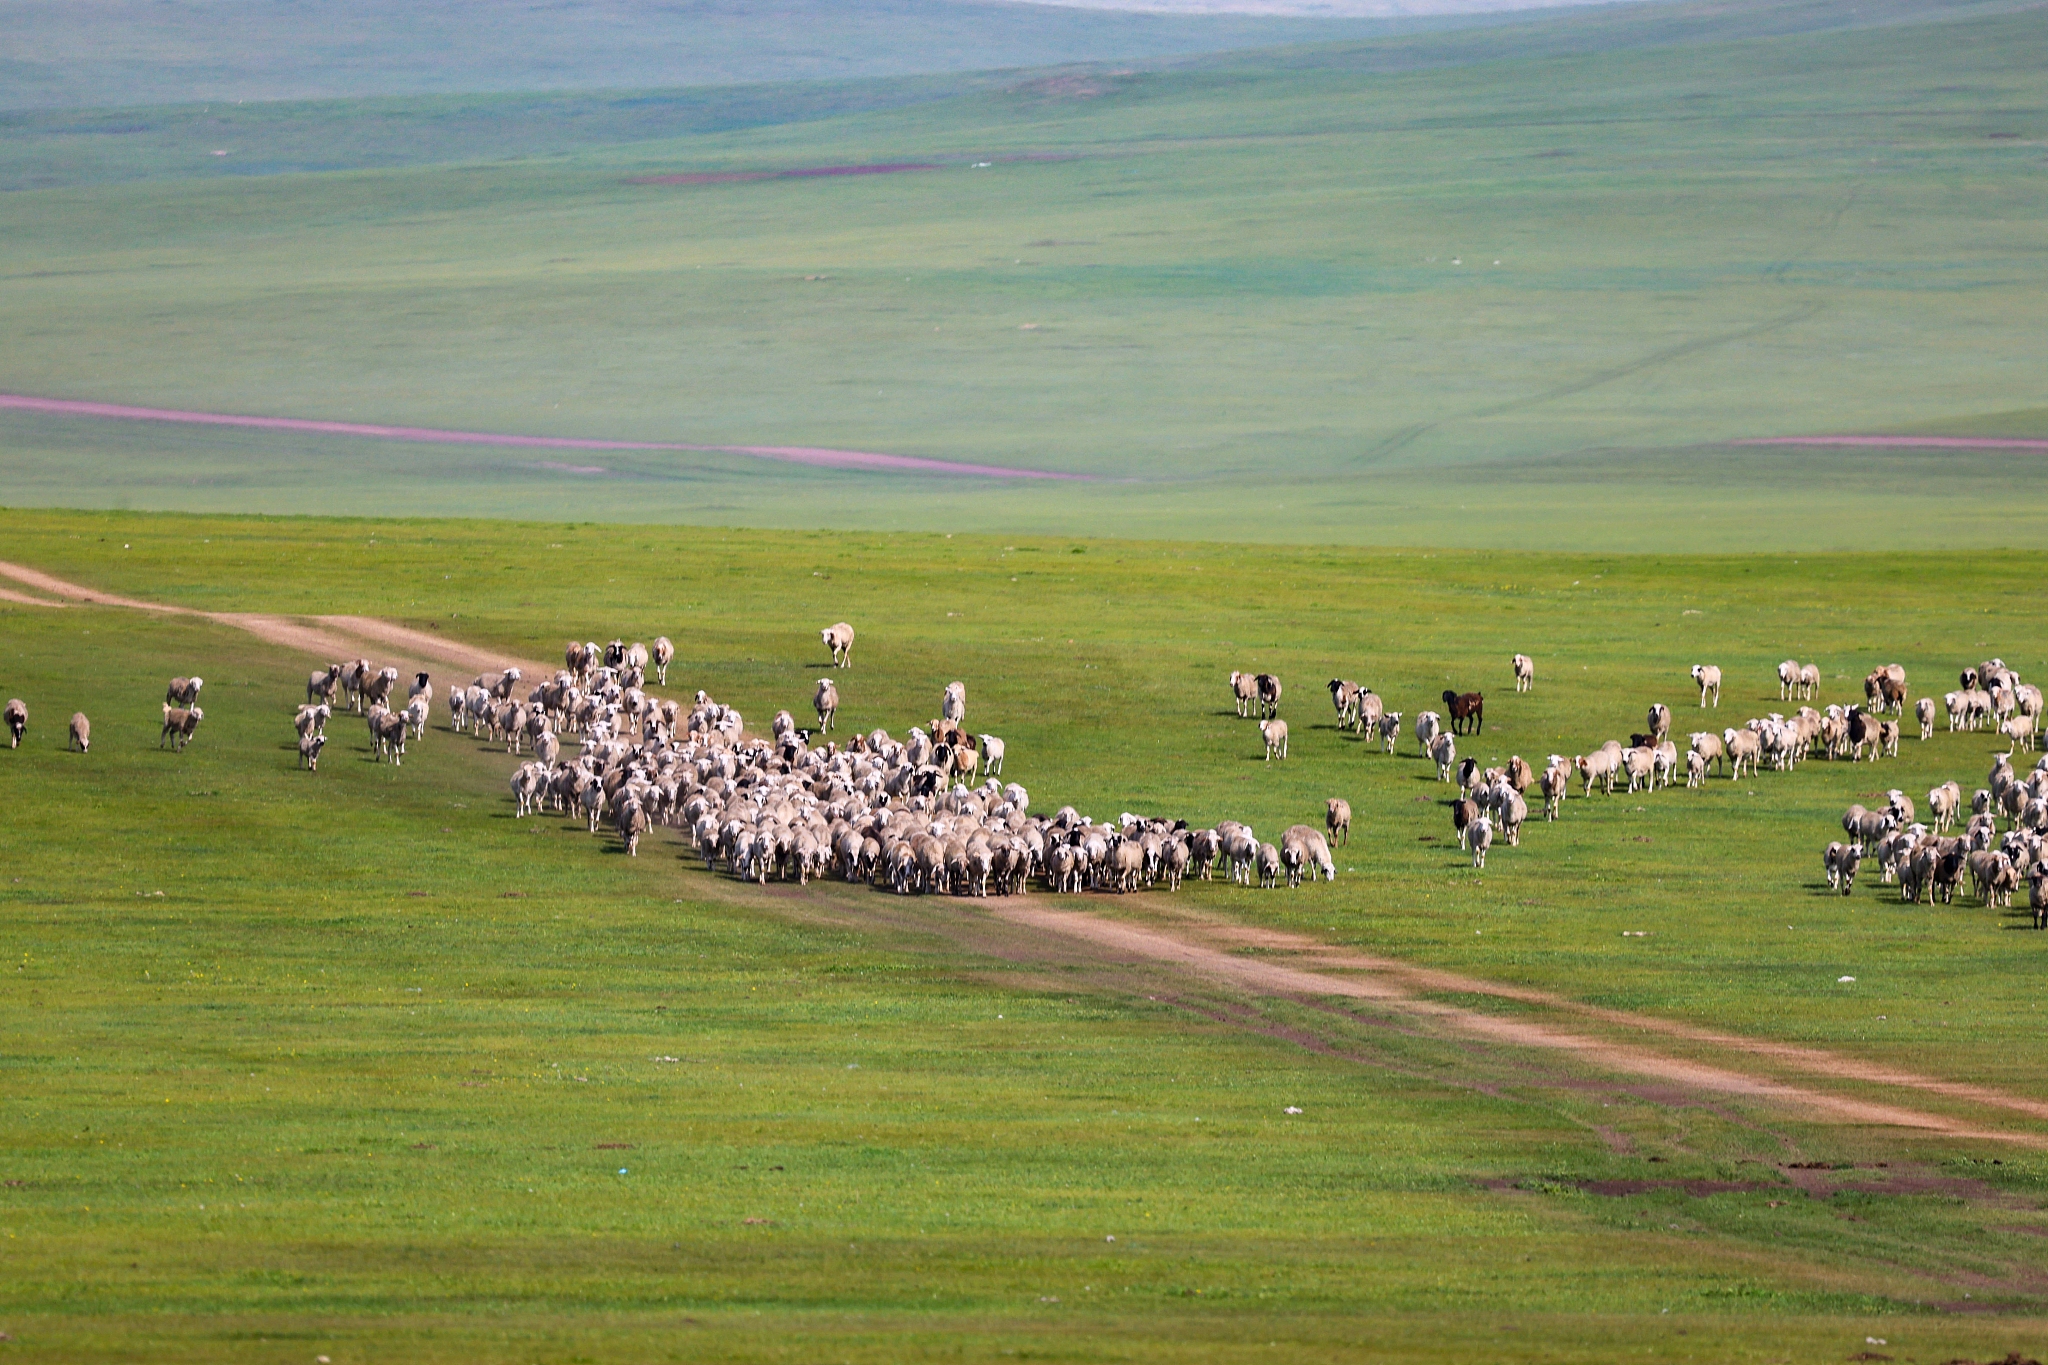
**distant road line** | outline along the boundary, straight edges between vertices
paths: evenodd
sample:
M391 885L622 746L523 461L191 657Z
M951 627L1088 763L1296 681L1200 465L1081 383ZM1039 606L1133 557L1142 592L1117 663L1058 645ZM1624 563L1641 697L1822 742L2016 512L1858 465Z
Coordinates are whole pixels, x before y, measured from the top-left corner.
M1825 434L1812 436L1756 438L1731 442L1738 446L1779 446L2014 450L2048 452L2048 439L1938 436Z
M583 451L662 451L738 454L757 458L823 467L1003 479L1091 481L1087 474L966 463L890 454L800 446L765 446L643 442L564 437L536 436L156 408L0 393L0 409L104 420L148 421L286 431L322 435L424 443Z

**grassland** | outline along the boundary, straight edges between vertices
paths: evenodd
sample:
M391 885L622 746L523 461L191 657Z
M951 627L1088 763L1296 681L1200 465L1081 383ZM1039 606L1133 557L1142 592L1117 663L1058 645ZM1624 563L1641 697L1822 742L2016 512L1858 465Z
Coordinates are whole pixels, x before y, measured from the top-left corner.
M2029 1149L1816 1123L1772 1105L1722 1104L1396 1026L1385 1016L1044 955L977 906L834 887L754 892L708 876L663 835L632 861L558 820L512 821L501 791L509 760L436 729L401 771L373 764L344 723L317 777L294 772L285 720L307 662L205 620L0 604L0 691L29 700L38 728L0 763L5 849L0 1328L42 1359L372 1359L1132 1359L1836 1360L1867 1348L1907 1360L1992 1359L2041 1339L2038 1235L2048 1164ZM1441 789L1419 759L1370 752L1322 725L1324 676L1358 676L1410 711L1450 682L1495 693L1482 757L1580 747L1631 727L1652 697L1688 712L1684 666L1710 656L1729 671L1722 723L1776 706L1770 666L1789 653L1821 660L1836 700L1877 660L1905 662L1917 692L1987 651L2038 673L2048 658L2016 558L1538 556L617 527L6 512L6 557L102 588L211 611L364 612L537 658L571 635L674 636L681 690L703 686L754 716L798 701L817 672L814 623L844 614L863 630L843 723L902 727L957 675L1038 801L1286 824L1347 793L1360 819L1338 883L1291 893L1189 888L1201 912L1630 1009L2048 1097L2037 1059L2036 937L1994 911L1822 894L1816 852L1847 799L1979 774L1992 745L1945 732L1876 770L1823 764L1702 791L1579 802L1476 877L1442 841ZM1224 702L1223 670L1254 663L1287 679L1296 756L1270 768ZM203 671L208 722L182 758L153 749L162 677ZM1788 1160L1853 1164L1898 1192L1797 1193ZM1537 656L1539 691L1520 699L1498 686L1514 648ZM60 753L62 715L95 715L94 754ZM1152 922L1162 894L1072 909Z
M734 444L811 444L1096 473L1096 487L1034 490L807 471L687 454L601 461L600 474L546 468L528 452L428 450L0 418L0 498L12 503L304 512L475 514L726 524L1606 549L1799 550L2035 544L2045 529L2030 456L1761 452L1728 441L1826 430L1957 429L2040 408L2042 10L1895 5L1881 28L1782 33L1842 7L1674 5L1555 20L1511 58L1520 25L1385 44L1314 46L1121 75L1085 71L885 109L666 138L593 101L597 146L558 130L534 158L269 177L215 174L221 162L315 164L352 146L498 157L550 120L511 104L271 106L215 130L175 111L131 142L36 126L0 151L15 184L68 171L80 182L0 197L0 388L120 402L551 434ZM931 160L926 174L675 186L629 183L648 174Z

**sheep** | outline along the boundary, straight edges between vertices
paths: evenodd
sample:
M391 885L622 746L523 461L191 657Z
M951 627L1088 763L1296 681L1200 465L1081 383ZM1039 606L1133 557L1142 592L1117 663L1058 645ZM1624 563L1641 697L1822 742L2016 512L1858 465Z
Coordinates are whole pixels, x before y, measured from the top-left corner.
M326 670L315 670L308 675L306 691L307 704L333 704L342 671L342 664L330 664Z
M650 657L647 647L641 642L636 641L624 651L622 663L624 671L638 673L644 678L644 672Z
M1430 756L1437 765L1439 781L1447 782L1451 781L1453 768L1456 762L1455 737L1447 732L1436 736L1431 745Z
M371 677L362 680L360 689L363 700L369 708L388 707L391 693L400 676L396 668L386 667Z
M1288 728L1286 721L1275 718L1260 721L1259 728L1265 747L1266 761L1270 762L1276 753L1284 760L1287 756Z
M1472 853L1472 864L1475 869L1484 869L1487 852L1491 847L1493 836L1493 826L1489 817L1482 813L1473 823L1466 833Z
M425 729L430 718L430 706L426 696L419 696L412 699L400 713L415 739L423 738Z
M1831 842L1824 851L1823 862L1829 888L1845 896L1851 894L1854 879L1863 855L1863 847L1860 843L1843 844L1839 842Z
M1515 692L1520 693L1533 690L1535 671L1533 660L1527 655L1518 653L1513 656L1511 661L1515 682Z
M1694 665L1691 669L1691 676L1699 688L1700 694L1699 707L1703 709L1708 705L1708 697L1711 692L1714 709L1718 709L1722 678L1722 672L1718 666L1708 665Z
M1689 749L1699 756L1705 769L1712 770L1724 765L1728 758L1726 744L1722 736L1709 732L1694 732L1689 735Z
M1654 747L1640 746L1624 749L1622 756L1623 769L1628 779L1627 792L1633 793L1643 786L1647 786L1654 790L1655 752Z
M1005 752L1005 746L1003 740L991 734L981 734L976 737L980 750L981 776L992 776L1001 775Z
M2017 878L2011 862L2003 853L1990 850L1976 850L1967 855L1966 866L1973 893L1985 908L1997 908L2016 885Z
M1390 755L1394 753L1403 718L1402 712L1387 712L1380 717L1378 730L1383 752Z
M1522 794L1509 788L1503 793L1497 812L1502 830L1510 847L1518 847L1521 828L1528 816L1528 805Z
M1256 705L1258 693L1256 675L1237 671L1232 671L1229 675L1237 715L1241 718L1250 718L1251 708Z
M1274 674L1260 673L1255 678L1257 693L1257 701L1260 715L1266 718L1277 717L1282 694L1282 686L1280 681Z
M1468 840L1472 825L1480 813L1480 808L1477 802L1468 798L1460 798L1450 803L1450 812L1454 830L1459 847L1464 850L1469 847Z
M1998 733L2010 739L2018 749L2030 750L2034 749L2035 733L2035 722L2033 716L2021 714L2014 714L1998 725Z
M361 685L371 674L372 666L369 660L361 658L342 663L339 682L350 713L359 713L362 709Z
M1545 821L1554 821L1558 818L1563 801L1568 798L1568 783L1572 769L1560 755L1552 755L1549 763L1539 780L1544 802Z
M196 705L189 708L179 708L166 703L163 707L163 720L159 745L161 749L168 740L175 752L182 752L192 737L203 716L203 710Z
M1936 706L1932 698L1921 698L1915 704L1915 713L1920 726L1920 737L1924 742L1932 737L1936 715Z
M28 715L25 703L20 698L13 698L6 702L3 713L9 736L10 748L18 748L25 734Z
M380 761L388 755L394 766L402 766L409 726L405 712L395 712L379 704L367 714L367 722L372 738L373 750Z
M1442 720L1440 715L1433 711L1424 711L1418 715L1413 727L1413 732L1421 753L1426 756L1430 753L1434 741L1442 730Z
M1756 731L1747 728L1739 730L1733 728L1724 731L1722 738L1725 750L1730 763L1730 781L1738 780L1746 766L1754 777L1763 748L1762 738Z
M614 822L627 855L637 857L637 846L642 836L650 826L650 821L641 802L629 798L616 808Z
M1653 743L1660 743L1669 736L1671 723L1671 713L1669 707L1661 703L1653 703L1647 710L1647 727Z
M1792 699L1800 687L1801 669L1797 661L1788 659L1778 665L1777 672L1780 683L1780 700Z
M320 753L326 742L327 737L321 731L310 731L300 735L297 744L300 767L307 771L316 771Z
M1623 751L1618 742L1610 741L1601 748L1574 759L1573 765L1582 777L1582 796L1589 796L1591 787L1597 779L1602 784L1604 793L1612 795L1615 776L1621 769Z
M674 645L667 636L658 636L651 646L650 656L656 670L658 685L666 686L666 672L675 655Z
M841 668L849 668L851 651L855 636L854 628L846 622L839 622L820 631L821 641L830 652L833 666Z
M1282 838L1282 856L1289 873L1291 886L1298 886L1303 873L1307 872L1309 879L1335 881L1336 869L1324 834L1310 826L1298 824L1287 829Z
M1685 756L1687 775L1687 788L1692 789L1704 787L1708 776L1708 762L1697 748L1688 750Z
M1899 721L1886 720L1879 722L1876 728L1876 749L1872 757L1882 756L1896 758L1902 733Z
M816 685L813 705L819 721L821 733L829 733L833 727L833 720L840 703L839 693L833 680L829 678L820 678Z
M1440 695L1451 717L1451 726L1453 733L1483 733L1484 720L1483 711L1483 694L1479 692L1460 694L1447 689Z
M1278 887L1282 866L1280 851L1272 843L1262 843L1258 845L1256 858L1260 888L1271 889Z
M946 685L942 697L941 716L944 720L958 725L964 722L966 703L966 691L964 683L957 680Z
M82 754L89 753L90 737L90 721L83 712L75 712L70 720L67 742L67 752L73 749Z
M1354 709L1354 727L1362 737L1369 737L1376 733L1378 725L1384 712L1384 701L1369 688L1361 688Z
M324 734L325 726L332 714L332 707L322 702L322 704L302 706L295 715L294 728L301 737L313 733Z
M1362 692L1360 685L1352 681L1333 678L1327 684L1335 711L1340 731L1351 729L1359 720L1359 702Z
M1332 797L1326 800L1326 825L1330 838L1339 842L1340 846L1348 846L1348 837L1351 825L1352 813L1350 804L1344 799Z
M1803 700L1813 700L1817 695L1820 679L1820 671L1817 665L1809 663L1801 666L1799 672L1799 698Z

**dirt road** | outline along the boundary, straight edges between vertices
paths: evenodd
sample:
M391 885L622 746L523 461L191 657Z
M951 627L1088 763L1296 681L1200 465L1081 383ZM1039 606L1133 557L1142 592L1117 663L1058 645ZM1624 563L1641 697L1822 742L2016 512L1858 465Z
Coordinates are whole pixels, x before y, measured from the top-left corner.
M1957 1138L2048 1148L2048 1102L1816 1048L1736 1035L1655 1016L1594 1006L1548 991L1422 966L1216 916L1179 902L1131 898L1142 920L1085 910L1087 899L1032 896L969 902L972 910L1007 929L1010 955L1123 969L1137 965L1260 999L1360 1002L1414 1021L1430 1032L1486 1046L1558 1055L1619 1076L1639 1078L1710 1101L1725 1098L1756 1102L1811 1122L1898 1128ZM9 592L8 598L54 606L77 602L199 617L243 630L319 662L365 655L406 669L424 668L454 677L513 666L534 677L551 676L555 665L514 658L374 618L340 615L294 618L270 614L203 612L86 588L22 565L0 562L0 574L41 596ZM991 949L971 916L954 914L919 925L979 952ZM1921 1098L1951 1101L2022 1123L2008 1129L1915 1107ZM853 900L852 919L900 922L891 896ZM1491 998L1520 1008L1517 1014L1496 1014L1431 998L1445 995ZM1826 1079L1825 1087L1788 1080L1782 1072ZM1642 1039L1667 1039L1676 1050L1659 1050ZM1843 1093L1845 1083L1884 1098Z

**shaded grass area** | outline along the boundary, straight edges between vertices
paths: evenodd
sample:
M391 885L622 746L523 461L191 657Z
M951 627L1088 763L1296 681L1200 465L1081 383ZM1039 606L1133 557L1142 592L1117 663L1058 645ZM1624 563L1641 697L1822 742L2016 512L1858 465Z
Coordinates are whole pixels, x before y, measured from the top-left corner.
M1055 74L914 106L486 165L62 188L4 197L0 273L8 274L0 379L12 391L258 413L622 439L823 445L1098 474L1087 492L932 484L691 457L603 460L605 475L536 468L533 459L0 418L7 501L277 511L433 511L720 523L1079 532L1385 543L1719 549L2032 542L2041 514L2033 480L2007 461L1734 453L1724 441L1811 431L1945 429L2038 405L2039 68L2040 12L1908 6L1885 13L1940 22L1750 39L1683 6L1633 6L1549 23L1601 25L1578 49L1509 59L1504 30L1461 35L1462 65L1390 72L1369 46L1244 55L1200 69ZM289 132L295 156L415 140L391 107L296 106L244 117ZM649 175L928 160L939 172L678 186L626 183ZM1759 482L1791 476L1827 486L1828 517L1760 495ZM580 138L577 110L545 103L530 123ZM1726 13L1755 26L1817 9L1741 5ZM452 105L448 148L485 150ZM594 141L639 136L593 113ZM185 163L137 142L136 167Z

